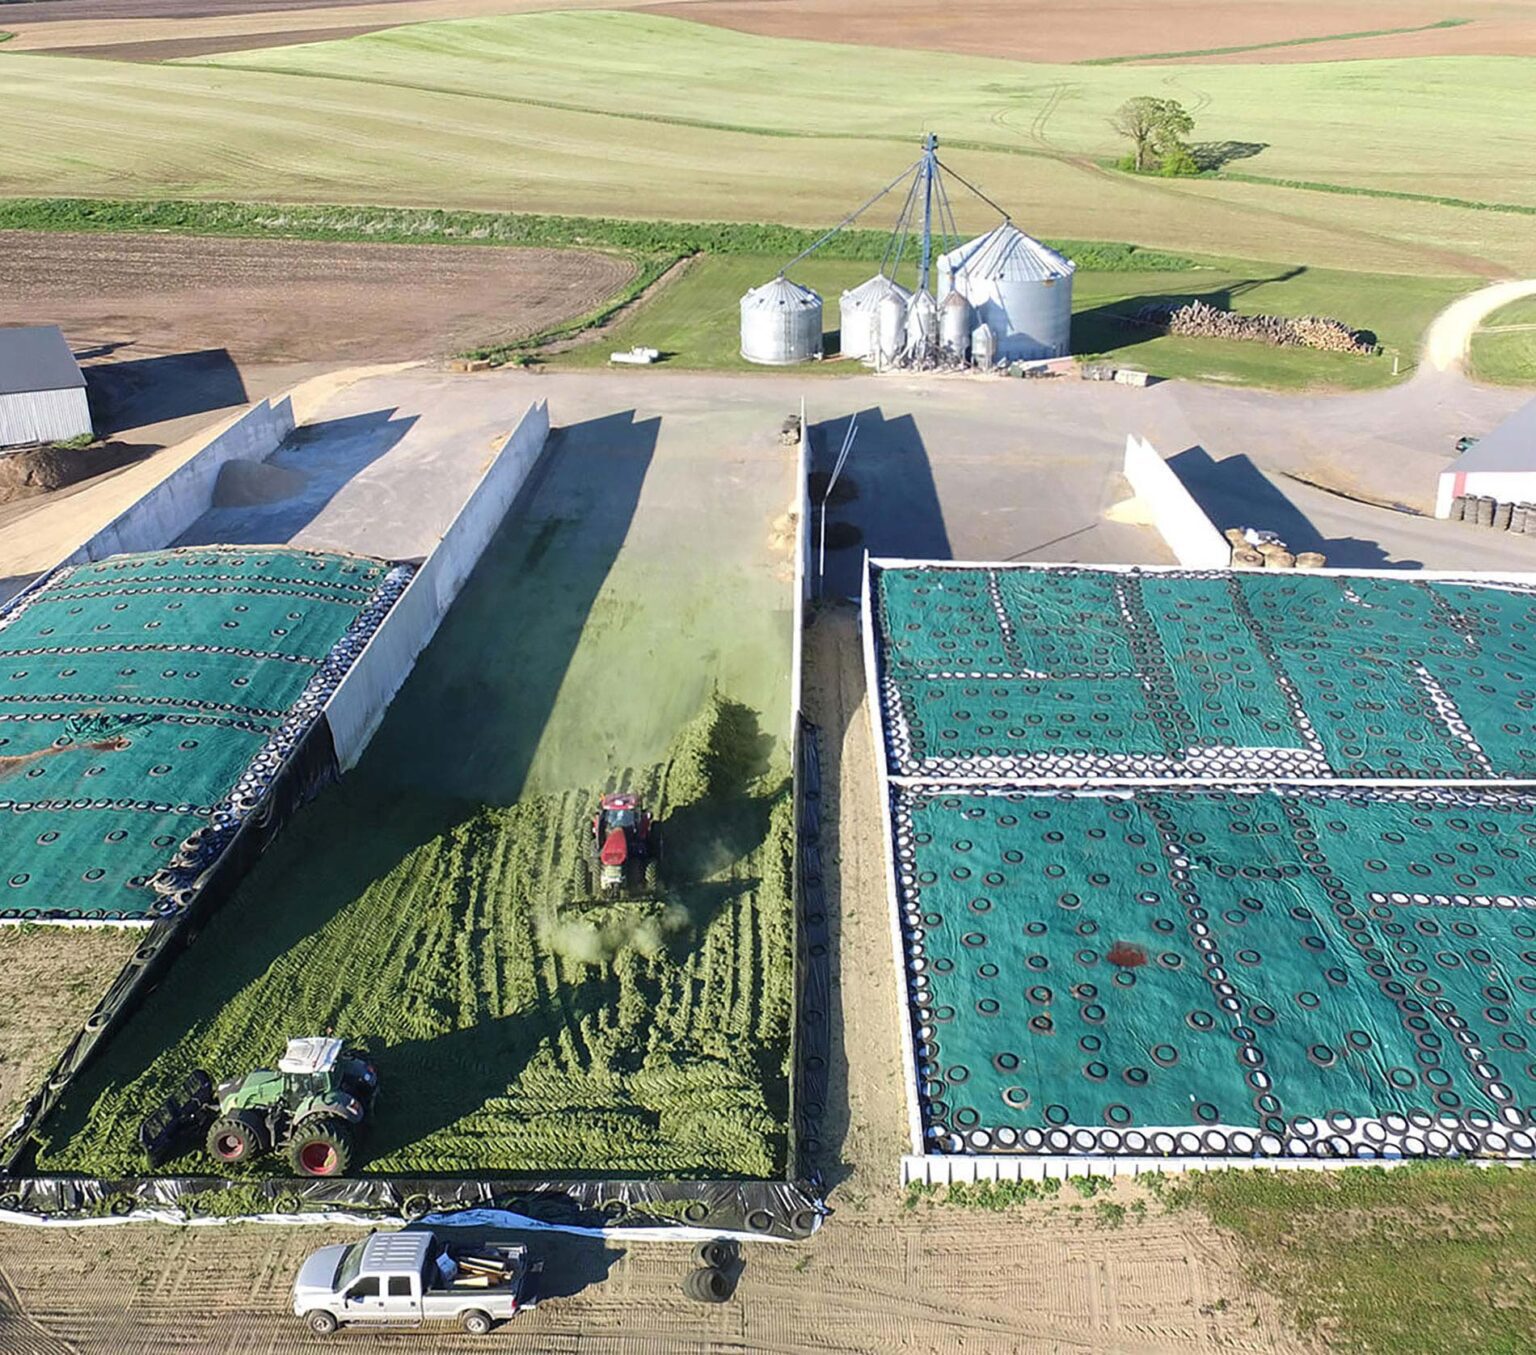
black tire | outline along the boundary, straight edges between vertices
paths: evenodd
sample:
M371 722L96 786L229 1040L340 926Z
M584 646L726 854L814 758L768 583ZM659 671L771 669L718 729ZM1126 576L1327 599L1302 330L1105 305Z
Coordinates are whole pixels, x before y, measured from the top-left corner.
M334 1119L316 1119L301 1124L293 1135L288 1146L289 1162L294 1172L299 1176L329 1178L344 1176L350 1167L353 1153L353 1135L349 1125Z
M684 1293L696 1302L715 1304L724 1302L730 1296L730 1281L722 1270L711 1268L695 1270L688 1276L683 1285Z
M727 1239L710 1239L696 1245L694 1256L700 1266L712 1269L723 1269L731 1263L735 1256L734 1246Z
M267 1148L265 1126L252 1111L238 1111L216 1119L209 1129L205 1139L206 1151L213 1160L225 1165L247 1162L262 1154Z
M460 1318L460 1324L464 1331L472 1335L486 1335L491 1331L493 1323L491 1317L482 1310L472 1309L463 1313Z
M323 1336L334 1334L340 1324L334 1315L324 1310L314 1310L305 1314L303 1320L313 1333Z

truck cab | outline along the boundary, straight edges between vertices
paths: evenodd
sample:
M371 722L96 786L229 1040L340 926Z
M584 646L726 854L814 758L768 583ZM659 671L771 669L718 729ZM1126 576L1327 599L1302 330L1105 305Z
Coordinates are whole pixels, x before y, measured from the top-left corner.
M293 1286L293 1311L317 1334L326 1335L347 1324L414 1328L435 1321L456 1321L465 1331L478 1335L536 1305L537 1267L529 1265L526 1248L520 1245L449 1246L427 1230L372 1234L362 1242L323 1247L306 1259Z

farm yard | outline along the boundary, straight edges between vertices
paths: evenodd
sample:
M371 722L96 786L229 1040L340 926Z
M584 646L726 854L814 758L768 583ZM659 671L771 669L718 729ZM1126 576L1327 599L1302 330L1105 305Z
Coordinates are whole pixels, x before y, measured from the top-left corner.
M649 1177L771 1177L784 1175L792 982L787 728L790 583L781 519L791 498L790 460L759 412L681 409L665 419L600 407L558 431L535 488L501 530L355 771L301 814L50 1121L43 1166L113 1174L143 1170L135 1138L138 1120L196 1065L224 1076L269 1062L296 1031L333 1028L369 1045L385 1089L367 1145L364 1172ZM583 881L591 815L602 790L636 791L662 820L667 848L659 895L600 901ZM670 548L681 534L697 545L680 568Z

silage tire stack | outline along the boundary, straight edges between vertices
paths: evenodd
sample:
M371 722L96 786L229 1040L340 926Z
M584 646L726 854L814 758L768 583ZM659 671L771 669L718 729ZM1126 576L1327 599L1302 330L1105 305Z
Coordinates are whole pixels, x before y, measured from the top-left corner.
M714 1304L725 1302L730 1296L730 1281L725 1272L714 1268L700 1268L689 1273L682 1286L685 1295L696 1302Z

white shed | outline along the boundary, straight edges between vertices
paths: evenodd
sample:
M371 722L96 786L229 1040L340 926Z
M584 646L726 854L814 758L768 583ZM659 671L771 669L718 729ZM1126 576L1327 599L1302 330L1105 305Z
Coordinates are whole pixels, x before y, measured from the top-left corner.
M1501 503L1536 503L1536 400L1531 400L1458 457L1439 477L1435 510L1437 518L1449 518L1456 497L1477 495L1491 498Z
M0 327L0 447L61 441L93 433L84 376L58 326Z

